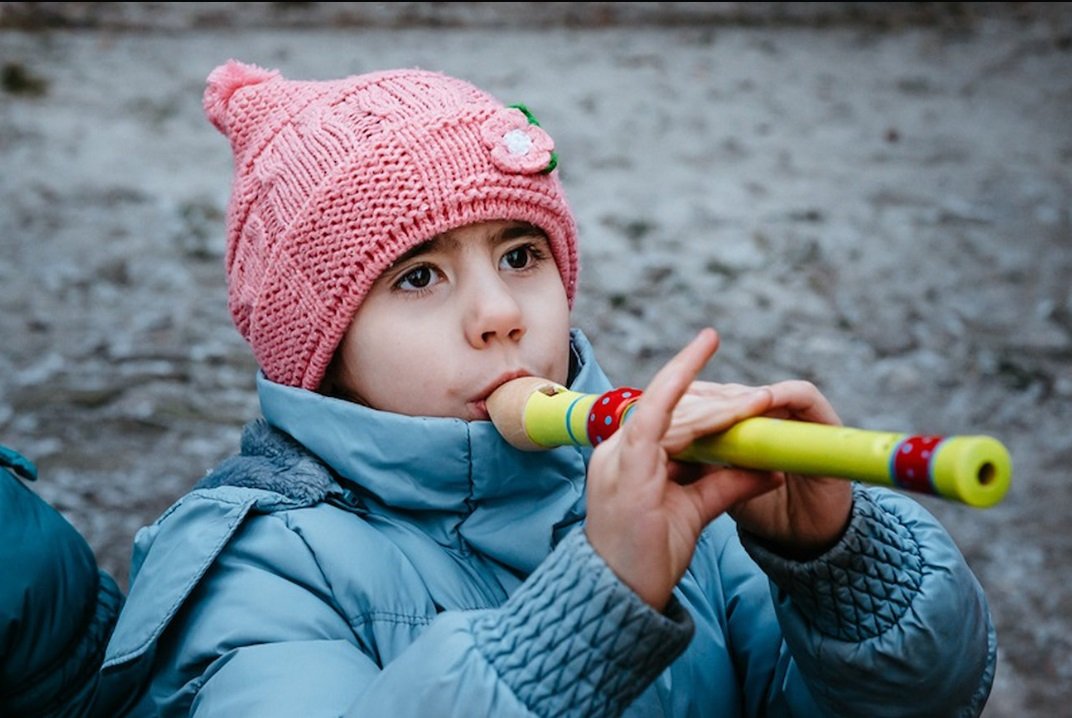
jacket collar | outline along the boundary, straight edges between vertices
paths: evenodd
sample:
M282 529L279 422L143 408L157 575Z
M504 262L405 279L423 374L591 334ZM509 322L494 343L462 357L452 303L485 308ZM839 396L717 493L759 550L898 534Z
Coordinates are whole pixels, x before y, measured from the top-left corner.
M515 569L531 572L553 546L556 526L582 515L585 468L591 451L568 446L544 452L522 452L506 443L488 420L471 422L449 418L413 417L380 411L313 392L271 382L261 374L256 381L262 412L267 422L288 434L323 461L363 497L369 512L416 524L441 542L466 544ZM595 360L588 339L577 329L570 334L576 369L570 388L589 393L605 392L611 385ZM503 542L504 531L508 532L511 540Z

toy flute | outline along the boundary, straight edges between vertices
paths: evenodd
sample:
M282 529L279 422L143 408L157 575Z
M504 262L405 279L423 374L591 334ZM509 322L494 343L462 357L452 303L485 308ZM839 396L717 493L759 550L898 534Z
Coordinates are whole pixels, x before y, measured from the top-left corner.
M722 432L698 439L672 458L683 461L729 465L742 468L841 478L939 496L978 508L991 507L1003 499L1011 480L1011 459L1004 445L990 436L925 436L867 430L756 416L742 421ZM607 438L627 420L642 392L633 388L618 388L599 395L574 392L549 380L527 377L507 382L488 398L487 405L492 422L511 446L528 451L567 445L594 446Z

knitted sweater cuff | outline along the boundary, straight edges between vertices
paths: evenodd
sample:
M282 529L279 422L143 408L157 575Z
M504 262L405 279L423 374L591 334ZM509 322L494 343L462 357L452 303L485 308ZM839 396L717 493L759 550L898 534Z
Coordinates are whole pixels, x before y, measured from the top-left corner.
M655 611L617 578L588 542L582 529L572 532L500 609L484 615L474 627L477 646L502 679L534 714L545 716L618 716L688 646L694 627L691 618L674 597L663 614Z
M804 563L785 558L767 549L760 540L744 531L739 531L743 546L777 588L786 594L797 610L823 634L839 640L857 642L879 635L899 621L920 591L924 575L924 561L919 540L899 516L880 506L867 490L855 485L853 510L849 525L840 541L821 556Z

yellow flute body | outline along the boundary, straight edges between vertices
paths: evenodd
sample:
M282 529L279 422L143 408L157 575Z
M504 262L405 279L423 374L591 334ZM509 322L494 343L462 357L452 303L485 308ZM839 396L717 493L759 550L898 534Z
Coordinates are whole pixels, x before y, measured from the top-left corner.
M939 496L978 508L992 507L1003 499L1011 483L1011 458L1005 446L993 437L981 435L943 437L876 431L762 417L743 420L723 432L700 438L674 457L678 460L726 465L744 468L840 478ZM547 448L566 445L587 446L597 444L625 422L641 392L627 387L600 395L578 393L549 382L527 385L518 432L502 432L513 445L528 449ZM488 403L493 422L499 425L492 401Z

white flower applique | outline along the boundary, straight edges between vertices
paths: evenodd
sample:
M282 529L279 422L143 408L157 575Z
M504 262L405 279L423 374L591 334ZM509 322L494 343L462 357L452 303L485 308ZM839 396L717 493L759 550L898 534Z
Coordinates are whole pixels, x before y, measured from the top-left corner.
M554 142L547 132L541 128L532 113L523 105L518 104L505 108L486 120L481 129L481 135L485 144L491 151L491 157L495 165L504 172L521 174L550 173L557 165L557 155L554 151Z

